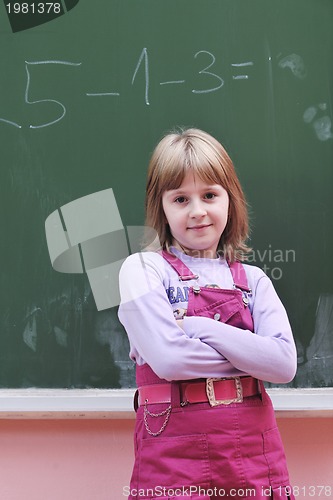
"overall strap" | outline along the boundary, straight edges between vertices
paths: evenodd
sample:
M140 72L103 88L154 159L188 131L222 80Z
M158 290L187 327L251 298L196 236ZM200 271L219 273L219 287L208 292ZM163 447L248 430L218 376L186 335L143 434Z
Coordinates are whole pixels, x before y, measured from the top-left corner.
M243 266L239 261L235 261L231 263L227 260L233 279L235 288L238 288L249 293L251 292L251 290L248 285L247 277Z
M185 281L194 279L198 279L198 275L193 274L191 270L176 256L164 250L163 249L161 253L163 257L169 264L170 264L177 273L179 276L179 280L181 281Z
M191 270L176 256L170 253L165 250L162 250L161 254L165 260L169 263L179 276L179 281L185 281L199 278L198 275L193 274ZM230 263L228 259L227 262L230 269L234 284L234 287L250 293L251 289L249 288L247 279L245 271L243 266L240 262L236 261Z

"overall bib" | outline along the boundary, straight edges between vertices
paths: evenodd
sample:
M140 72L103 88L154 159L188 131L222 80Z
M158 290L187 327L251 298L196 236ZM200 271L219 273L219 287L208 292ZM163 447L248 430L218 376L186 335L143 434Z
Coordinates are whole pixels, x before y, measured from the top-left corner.
M226 498L263 500L267 499L294 500L289 481L286 460L271 401L265 390L263 383L251 377L235 377L227 379L200 379L169 382L158 377L147 363L136 367L136 379L138 388L135 399L136 418L135 435L135 460L130 487L130 500L174 500L178 499L209 500ZM204 316L241 328L253 331L253 321L248 306L247 294L251 293L243 266L238 261L229 265L234 283L234 289L223 289L212 287L193 286L189 289L187 316ZM162 255L177 272L180 280L186 281L198 278L175 256L164 251Z

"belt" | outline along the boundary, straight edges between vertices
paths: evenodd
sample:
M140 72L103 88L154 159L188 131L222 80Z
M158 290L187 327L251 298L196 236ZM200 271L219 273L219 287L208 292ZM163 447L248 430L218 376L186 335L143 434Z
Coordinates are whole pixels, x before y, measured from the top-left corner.
M233 403L239 403L243 401L243 398L260 394L260 392L258 380L250 376L243 377L221 378L209 378L198 381L190 381L178 382L180 393L181 407L189 403L198 403L209 402L211 406L215 406L223 404L226 405ZM171 403L171 383L164 383L160 384L146 385L138 388L138 399L139 405L163 403Z

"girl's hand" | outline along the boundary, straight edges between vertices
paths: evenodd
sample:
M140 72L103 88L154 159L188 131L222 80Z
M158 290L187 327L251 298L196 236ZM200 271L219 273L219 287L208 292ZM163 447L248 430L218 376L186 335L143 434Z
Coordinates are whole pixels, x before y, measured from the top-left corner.
M183 329L183 320L182 319L180 320L176 320L177 325L182 329Z

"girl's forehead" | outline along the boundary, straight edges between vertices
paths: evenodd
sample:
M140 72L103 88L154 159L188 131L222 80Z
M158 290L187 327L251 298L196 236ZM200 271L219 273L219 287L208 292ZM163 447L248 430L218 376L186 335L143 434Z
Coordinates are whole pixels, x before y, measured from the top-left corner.
M173 155L166 158L162 157L160 162L157 163L156 176L159 187L162 191L178 189L181 184L187 180L193 178L198 182L200 181L212 184L219 184L225 187L226 183L227 185L225 168L219 158L206 155L199 149L194 151L187 151L186 155L173 152Z
M189 170L186 174L185 174L181 183L180 188L185 186L198 187L206 186L210 185L215 184L214 180L208 177L200 176L197 172Z
M188 168L181 173L178 178L174 178L174 182L171 181L169 185L169 189L176 189L186 184L205 185L219 184L222 185L223 183L221 177L212 169L206 169Z
M201 191L210 188L214 187L219 186L223 187L220 181L215 179L209 178L203 178L197 173L192 171L188 171L177 185L169 185L165 191L180 191L178 192Z

